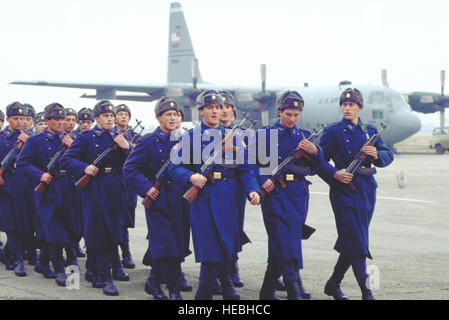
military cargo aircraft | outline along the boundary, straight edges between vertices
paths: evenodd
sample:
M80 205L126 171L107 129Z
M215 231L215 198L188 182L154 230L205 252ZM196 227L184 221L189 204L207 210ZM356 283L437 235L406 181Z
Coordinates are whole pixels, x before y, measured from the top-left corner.
M225 89L231 92L236 98L237 118L244 112L249 113L251 119L258 120L259 126L263 126L274 123L277 119L277 113L275 103L277 96L287 89L295 89L304 97L305 107L299 122L300 127L310 130L320 127L320 123L329 123L340 120L342 116L339 106L339 96L344 89L353 85L348 81L343 81L332 87L309 87L305 83L304 87L266 87L266 66L261 64L261 87L239 87L235 85L220 85L203 82L180 2L172 2L170 8L168 64L167 75L167 83L135 84L101 83L79 83L36 81L15 81L11 84L90 89L96 90L95 94L83 94L83 98L137 101L154 101L165 95L172 97L185 107L186 121L198 121L198 115L195 105L196 96L203 90L208 88ZM381 122L386 124L387 128L383 134L384 141L390 146L407 138L420 130L421 122L400 93L386 86L356 85L363 93L365 103L361 116L365 123L369 123L379 127Z

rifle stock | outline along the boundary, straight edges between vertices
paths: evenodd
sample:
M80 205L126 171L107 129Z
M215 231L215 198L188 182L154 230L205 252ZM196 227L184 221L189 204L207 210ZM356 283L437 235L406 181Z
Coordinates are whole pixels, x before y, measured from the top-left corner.
M37 187L33 190L39 192L42 194L45 192L47 185L46 183L42 182L41 182L36 186Z
M183 196L183 198L184 198L190 202L188 203L193 203L197 197L199 192L201 189L195 186L192 186L187 190Z
M4 182L3 175L5 174L6 170L6 168L2 167L0 169L0 185L3 185L5 181Z
M150 208L154 200L150 197L147 195L141 202L145 207ZM153 187L155 188L159 191L161 184L158 180Z
M92 177L92 176L85 174L74 184L82 190L85 188L90 181Z

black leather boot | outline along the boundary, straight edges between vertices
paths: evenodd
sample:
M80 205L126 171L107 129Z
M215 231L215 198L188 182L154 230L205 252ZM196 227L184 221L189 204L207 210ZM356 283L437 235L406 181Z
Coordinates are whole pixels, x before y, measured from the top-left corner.
M120 245L120 247L122 251L122 259L123 267L127 269L133 269L135 268L135 264L132 259L131 254L129 247L129 235L127 229L125 232L124 240Z
M185 274L182 272L180 272L178 276L178 282L179 290L182 292L191 292L193 289L192 285L185 279Z
M130 279L129 274L126 273L123 268L120 258L118 250L118 247L116 247L113 252L112 261L112 277L114 280L121 281L129 281Z
M76 251L72 244L68 244L64 247L66 254L66 258L65 266L73 265L78 266Z
M306 300L310 300L311 298L311 294L307 291L304 288L302 280L298 272L298 285L300 292L301 298Z
M112 278L111 270L109 269L104 271L106 275L106 280L105 285L103 288L103 292L105 295L112 296L119 296L119 294L118 290L114 284Z
M302 300L298 284L298 281L293 281L285 280L285 284L287 291L287 299L290 300Z
M1 263L5 264L6 258L5 260L5 255L3 249L0 249L0 263Z
M12 251L9 244L8 245L8 241L5 245L4 250L5 260L5 264L6 270L10 270L11 271L15 269L16 265L16 256Z
M277 278L275 282L275 289L278 291L287 291L286 287L283 281L279 278Z
M152 273L147 279L145 283L145 292L148 294L153 296L154 300L167 300L168 298L161 288L161 286L154 275Z
M66 286L66 282L67 278L65 271L62 256L61 258L56 260L57 261L53 261L54 268L56 276L55 281L58 286Z
M362 291L362 300L376 300L373 295L372 291L369 289L364 290L366 291Z
M277 298L275 286L277 279L273 279L273 275L267 270L265 273L264 279L259 295L259 300L280 300L278 296Z
M51 270L49 262L50 262L48 249L46 244L45 246L45 243L40 251L40 253L38 259L34 267L34 271L43 275L45 278L50 279L54 279L56 278L56 274Z
M221 284L217 281L219 280L215 280L215 283L214 281L212 288L213 286L213 295L221 295L223 294L223 290Z
M15 275L19 277L23 277L27 276L27 273L24 264L23 257L23 253L22 248L18 248L17 251L17 257L16 266L14 269Z
M244 287L244 284L241 279L239 273L238 260L236 260L231 266L231 278L234 286L238 288Z
M234 287L233 282L229 274L228 275L220 276L220 281L222 285L222 291L223 289L222 297L223 295L223 300L240 300L240 295L236 292Z
M329 296L331 296L336 300L349 300L349 298L341 291L340 286L340 281L336 280L332 276L327 282L324 289L324 293Z

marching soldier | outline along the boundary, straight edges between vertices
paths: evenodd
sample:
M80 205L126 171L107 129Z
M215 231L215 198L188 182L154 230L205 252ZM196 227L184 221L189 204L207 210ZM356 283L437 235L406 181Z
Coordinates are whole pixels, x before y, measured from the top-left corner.
M82 108L82 109L78 111L78 116L77 114L78 122L78 128L74 130L74 134L75 138L82 132L88 130L90 130L94 120L93 112L91 109L87 108Z
M365 301L374 299L372 292L367 286L366 257L372 259L368 244L368 229L373 213L375 205L377 184L373 176L374 172L371 166L382 167L388 166L393 160L393 153L380 138L374 146L364 145L367 140L377 133L376 127L369 125L365 125L359 117L359 113L363 107L363 100L362 93L357 89L348 88L340 95L340 105L344 118L336 124L329 126L320 139L320 143L326 161L333 160L335 167L327 163L317 172L330 186L330 198L335 217L338 236L334 249L340 254L332 275L326 284L324 292L338 300L348 299L340 289L340 284L348 268L352 266L354 274L362 292L362 297ZM360 168L355 174L347 173L346 169L360 149L367 156L363 163L364 168ZM352 192L349 186L351 182L356 186L356 191Z
M24 266L24 251L27 244L28 236L34 231L34 223L29 215L29 198L26 196L27 192L27 183L24 177L21 173L16 171L16 160L21 147L28 140L28 135L21 131L24 126L26 111L24 106L18 102L12 102L6 109L6 119L9 125L0 133L0 158L5 161L8 154L8 163L2 166L5 171L0 180L0 218L2 227L8 238L7 247L9 252L6 256L7 261L7 269L15 271L16 276L22 277L28 275ZM14 264L11 259L15 260Z
M239 208L239 227L241 236L240 237L237 252L231 264L231 276L233 283L235 287L242 287L245 285L240 278L238 264L238 252L242 252L242 246L250 241L243 229L244 227L244 218L246 202L247 200L242 186L239 186L241 190L239 194L238 206ZM224 100L224 104L221 115L220 119L220 123L227 129L231 129L235 121L236 117L235 104L235 100L232 94L224 89L219 92L221 94Z
M45 121L45 116L44 112L40 112L38 113L37 113L34 120L35 126L35 133L38 134L42 132L46 127L47 129L47 124Z
M132 259L129 244L129 235L128 228L134 228L135 224L135 211L137 204L137 194L127 185L126 187L127 199L125 203L126 213L125 217L126 217L124 226L123 235L123 242L119 244L122 252L122 262L119 258L117 263L122 263L124 268L131 269L135 269L135 264ZM116 125L119 130L119 132L123 133L130 128L129 124L131 117L131 111L128 106L124 104L121 104L116 107ZM127 137L128 141L136 140L140 137L136 137L137 133L133 131L129 133ZM117 249L116 255L118 255L118 247Z
M235 291L230 275L230 266L232 259L235 255L240 234L239 229L239 213L237 191L237 179L241 182L252 204L257 205L260 199L258 186L254 174L248 166L244 164L231 168L220 166L214 167L213 175L215 183L209 183L207 178L201 174L201 165L204 161L202 156L201 164L193 164L192 154L202 154L204 149L212 142L208 134L219 133L223 139L226 131L219 121L223 106L223 97L215 90L204 90L197 98L196 102L202 121L201 126L188 131L179 144L179 156L192 155L187 162L173 166L170 174L173 178L173 182L185 186L193 186L200 190L197 198L190 206L190 217L196 261L201 263L199 286L194 299L201 300L211 300L213 296L213 286L219 276L223 289L223 299L239 299L240 297ZM194 143L194 136L200 133L200 145Z
M78 244L82 237L83 227L81 208L81 194L78 188L74 185L77 179L73 175L69 176L66 177L72 181L71 188L62 191L63 193L62 197L66 202L72 204L68 207L70 210L70 233L71 243L65 245L64 249L65 249L67 260L66 265L78 266L77 258L86 256L85 255ZM63 133L68 136L67 141L71 144L76 137L75 127L78 119L78 113L72 108L65 108L66 114L63 123Z
M154 132L146 135L139 140L135 148L126 161L124 168L124 173L129 185L133 186L136 192L144 198L151 197L151 205L145 207L148 229L149 249L154 268L159 269L166 281L170 300L183 300L180 292L179 279L181 271L181 263L188 254L188 239L186 247L186 240L189 234L185 235L187 224L187 233L189 224L182 207L181 198L182 194L176 191L176 187L168 178L167 166L158 181L156 175L163 166L170 161L170 152L178 140L171 139L171 135L177 127L179 106L174 100L168 97L163 97L158 100L155 109L156 117L160 125ZM145 286L146 292L152 294L156 300L167 298L160 288L160 280L157 275L152 274L148 279ZM156 185L157 181L161 184L159 189Z
M111 102L104 99L95 105L94 114L97 125L91 131L84 131L72 144L61 159L62 168L68 170L70 174L79 177L86 175L91 177L90 181L82 192L84 225L84 237L89 256L93 253L96 258L96 275L93 280L93 287L102 288L105 295L120 295L112 280L111 267L111 260L114 248L123 240L123 229L125 194L123 186L122 167L130 151L130 145L126 139L115 127L115 109ZM107 154L97 166L92 164L106 149L115 145L119 146Z
M36 115L36 114L35 110L33 106L27 103L25 103L24 106L26 111L24 124L22 128L24 131L28 131L33 128L34 124L34 119ZM35 132L29 132L31 134Z
M59 163L56 163L54 170L48 171L47 166L57 152L70 146L73 140L63 132L63 123L66 116L66 111L63 106L58 103L52 103L45 108L45 117L48 127L42 132L29 138L18 158L17 165L18 171L24 175L34 187L42 183L46 186L44 192L35 192L36 208L37 215L44 233L44 239L47 246L44 251L48 250L56 276L55 280L58 286L66 286L66 277L63 259L63 248L69 246L73 240L71 234L73 226L71 197L66 197L71 193L73 181L68 176L66 172L60 169ZM43 270L43 274L46 278L53 277L49 270L47 258L43 256L40 260ZM69 264L77 265L76 259Z
M303 268L302 247L302 231L307 215L309 195L308 187L309 183L304 176L312 173L308 166L318 166L320 162L319 148L306 139L310 136L310 132L297 128L296 123L304 106L304 100L298 92L289 90L283 93L276 102L279 119L274 125L264 128L267 140L261 142L259 130L255 139L251 141L252 146L256 143L257 153L254 149L254 154L260 154L260 149L264 150L262 154L272 155L274 151L270 149L272 135L278 136L277 151L279 165L296 148L304 150L311 157L311 164L301 158L294 161L298 171L290 165L281 177L286 186L281 186L281 182L273 181L270 176L258 172L258 179L261 187L267 195L261 203L265 227L268 235L268 264L260 294L260 300L274 300L278 299L275 293L279 276L282 275L285 283L289 300L310 299L310 294L304 290L299 272ZM256 171L260 170L260 166L253 166Z

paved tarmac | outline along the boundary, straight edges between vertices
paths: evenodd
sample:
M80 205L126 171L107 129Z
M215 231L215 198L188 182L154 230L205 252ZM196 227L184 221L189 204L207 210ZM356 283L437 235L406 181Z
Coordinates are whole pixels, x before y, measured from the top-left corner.
M379 184L376 208L370 229L370 249L374 259L367 261L377 276L374 284L380 288L372 290L376 298L390 300L425 299L449 299L449 217L449 154L439 155L427 152L406 154L406 148L401 148L402 154L396 156L394 162L387 168L379 169L376 178ZM144 283L149 273L149 268L142 265L141 261L147 245L146 237L146 225L143 207L139 203L136 214L136 229L130 229L131 250L137 266L132 270L127 270L131 278L129 282L114 281L120 292L120 297L106 297L100 289L95 289L83 279L85 258L79 260L81 267L80 288L70 290L63 287L57 287L54 280L48 280L33 271L32 266L26 265L28 276L23 278L16 277L13 271L6 271L4 265L0 265L0 299L45 299L84 300L107 299L115 300L124 299L138 299L149 300L153 298L144 292ZM328 186L317 177L312 177L310 208L307 223L317 229L310 239L303 242L304 260L304 268L301 273L305 287L312 295L312 299L332 299L323 293L323 287L332 271L338 255L333 249L337 234L333 215L328 196ZM267 253L267 239L260 208L247 204L245 223L245 230L253 243L245 245L239 261L240 271L245 287L237 290L243 299L257 300L266 265ZM199 267L191 254L183 265L186 277L194 287L194 292L182 294L185 299L193 299L198 283ZM341 286L343 291L352 299L360 299L361 295L351 270L349 270ZM406 179L405 188L399 188L395 174L400 170L404 170ZM277 292L282 299L286 297L285 292Z

